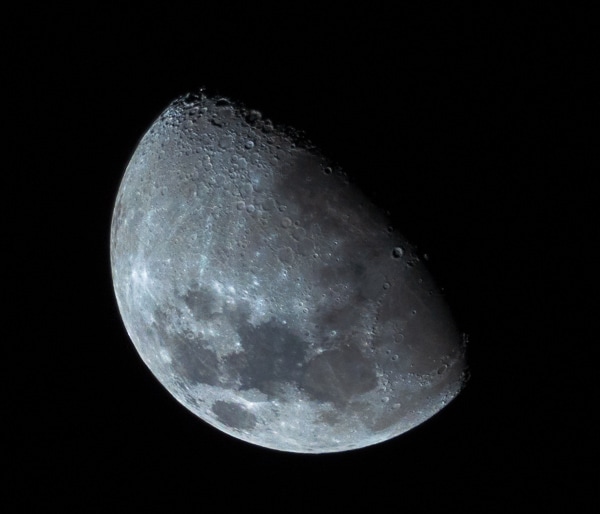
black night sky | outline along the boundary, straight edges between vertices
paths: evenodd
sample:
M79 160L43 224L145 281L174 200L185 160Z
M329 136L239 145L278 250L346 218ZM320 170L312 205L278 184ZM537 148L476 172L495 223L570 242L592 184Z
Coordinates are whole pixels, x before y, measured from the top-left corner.
M283 4L276 10L234 6L129 10L87 5L65 10L24 8L9 15L10 37L4 69L10 92L4 99L14 132L5 139L8 153L15 156L5 193L11 267L4 272L18 285L8 322L18 325L7 334L8 437L3 462L10 479L3 484L11 512L33 512L28 504L85 511L96 505L142 509L145 504L174 510L290 509L387 511L429 513L441 508L472 512L505 512L549 505L580 511L595 496L593 466L600 456L591 421L598 387L589 368L599 362L588 281L592 255L584 247L591 237L592 189L583 177L589 172L592 117L584 92L589 85L591 63L569 34L572 29L585 39L587 23L559 12L494 7L414 6L393 10L374 8L312 9L302 4ZM363 450L320 456L287 454L250 445L218 432L178 405L146 369L125 332L112 290L109 257L109 226L118 184L139 138L172 99L200 86L240 101L278 122L301 129L383 208L389 211L398 230L430 258L429 267L446 294L460 329L468 335L471 379L462 394L434 418L399 438Z

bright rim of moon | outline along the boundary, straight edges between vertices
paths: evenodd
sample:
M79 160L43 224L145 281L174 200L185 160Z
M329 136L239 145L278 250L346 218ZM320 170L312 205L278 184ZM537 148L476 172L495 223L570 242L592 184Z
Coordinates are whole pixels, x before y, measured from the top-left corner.
M201 93L178 98L164 111L141 140L127 168L118 193L111 226L111 262L115 293L124 323L139 354L158 380L179 402L209 424L236 438L271 449L308 453L337 452L369 446L402 434L434 415L459 393L465 381L465 345L441 296L414 248L397 233L388 231L389 221L310 144L300 142L292 130L276 127L258 113L221 97L211 98Z

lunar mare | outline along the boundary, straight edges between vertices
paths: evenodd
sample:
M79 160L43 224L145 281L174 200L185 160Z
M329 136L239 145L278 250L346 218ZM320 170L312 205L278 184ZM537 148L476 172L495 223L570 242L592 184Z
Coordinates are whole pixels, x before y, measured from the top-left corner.
M232 436L257 445L290 452L321 453L349 450L382 442L410 430L435 414L459 393L465 380L464 340L453 323L447 307L414 248L397 233L388 231L389 222L382 213L310 144L301 141L293 131L275 126L259 114L229 100L197 94L176 99L143 136L129 163L118 192L111 227L111 263L115 293L124 324L140 356L160 382L179 402L206 422Z

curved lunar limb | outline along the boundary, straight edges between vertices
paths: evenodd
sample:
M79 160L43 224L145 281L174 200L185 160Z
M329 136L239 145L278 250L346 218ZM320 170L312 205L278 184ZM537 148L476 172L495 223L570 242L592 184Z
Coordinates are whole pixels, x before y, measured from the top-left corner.
M459 393L464 383L465 364L463 339L455 326L444 301L414 248L398 234L389 232L386 217L308 142L302 142L292 130L273 126L258 113L226 99L190 94L173 102L145 134L131 158L118 193L111 228L111 262L115 292L124 324L139 354L155 376L175 398L204 421L234 437L272 449L309 453L337 452L368 446L402 434L434 415Z

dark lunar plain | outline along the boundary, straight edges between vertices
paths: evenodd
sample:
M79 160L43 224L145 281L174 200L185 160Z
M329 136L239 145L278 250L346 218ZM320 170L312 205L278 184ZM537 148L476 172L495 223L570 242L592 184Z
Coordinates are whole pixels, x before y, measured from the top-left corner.
M592 171L590 145L597 142L597 120L586 97L594 61L584 55L592 40L586 18L551 10L423 6L398 9L398 14L376 8L328 10L286 4L277 11L220 5L213 8L120 10L97 6L71 10L33 9L9 12L4 75L10 89L4 100L13 132L4 142L12 163L5 171L7 280L17 288L10 296L3 370L8 407L4 412L2 504L5 512L65 511L161 508L170 511L344 511L426 513L453 510L464 512L510 512L550 507L578 512L597 502L598 437L593 420L597 403L597 320L589 278L593 254L585 248L597 231L590 218L597 195L583 176ZM406 434L377 446L337 454L303 455L278 452L241 442L207 425L175 401L144 366L123 326L112 290L109 256L109 229L116 192L132 151L152 122L175 97L200 86L240 101L276 122L301 129L392 217L394 227L429 257L428 267L444 290L460 330L468 334L471 378L464 391L436 416Z

